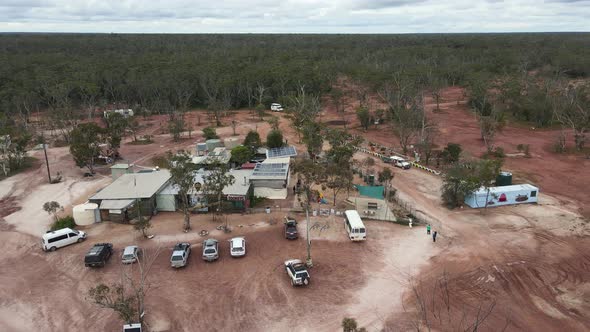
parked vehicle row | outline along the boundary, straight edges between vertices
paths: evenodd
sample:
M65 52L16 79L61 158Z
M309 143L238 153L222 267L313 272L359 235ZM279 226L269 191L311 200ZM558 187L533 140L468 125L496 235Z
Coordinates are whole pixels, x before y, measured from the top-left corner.
M174 246L171 258L171 266L175 268L183 267L188 264L188 260L191 250L191 244L187 242L179 243ZM219 242L215 239L206 239L203 243L203 249L202 256L203 260L211 262L217 260L219 257ZM229 240L230 246L230 255L233 257L238 257L245 256L246 252L246 242L244 237L235 237Z
M68 228L48 232L42 236L42 249L45 251L53 251L69 244L83 242L86 238L86 233ZM104 267L113 254L113 243L96 243L89 250L84 258L85 267ZM290 279L292 286L308 285L310 281L310 276L305 265L301 260L295 259L290 259L284 262L285 269ZM186 266L188 263L191 251L191 244L187 242L177 243L173 248L170 261L172 268L180 268ZM202 259L209 262L219 259L219 241L211 238L205 240L203 244ZM230 257L242 257L246 255L246 241L244 237L235 237L229 240ZM123 264L132 264L138 261L142 251L137 245L131 245L124 248L121 258ZM293 217L286 216L284 222L284 235L286 239L297 239L299 235L297 229L297 222Z

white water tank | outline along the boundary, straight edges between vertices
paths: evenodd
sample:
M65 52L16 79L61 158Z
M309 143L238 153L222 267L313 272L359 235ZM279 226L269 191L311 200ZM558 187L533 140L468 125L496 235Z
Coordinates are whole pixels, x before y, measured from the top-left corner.
M100 222L100 215L99 206L94 203L86 203L78 205L73 207L73 216L74 220L77 225L91 225L96 222Z
M225 139L224 144L226 148L226 149L230 150L240 145L241 144L238 137L229 137L229 138Z

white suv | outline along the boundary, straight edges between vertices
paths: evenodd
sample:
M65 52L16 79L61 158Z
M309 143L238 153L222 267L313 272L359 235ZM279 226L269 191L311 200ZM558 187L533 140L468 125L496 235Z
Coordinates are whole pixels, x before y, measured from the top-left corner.
M282 108L281 104L276 103L272 103L270 109L271 107L271 111L280 112L284 111L283 110L283 106Z
M245 256L246 252L245 238L243 237L236 237L229 240L230 244L230 255L233 257L238 257Z
M291 286L304 285L308 285L310 281L310 276L305 265L301 260L297 259L292 259L285 261L284 266L285 264L286 271L291 280Z

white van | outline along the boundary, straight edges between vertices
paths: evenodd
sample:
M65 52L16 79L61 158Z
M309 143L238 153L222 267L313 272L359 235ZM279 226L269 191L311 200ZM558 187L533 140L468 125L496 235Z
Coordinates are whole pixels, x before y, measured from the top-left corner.
M356 210L345 210L345 228L348 233L350 240L355 241L366 241L366 229L360 217L360 216Z
M54 251L59 248L75 243L84 241L86 238L86 233L68 228L64 228L54 231L50 231L46 233L42 237L42 249L45 251Z

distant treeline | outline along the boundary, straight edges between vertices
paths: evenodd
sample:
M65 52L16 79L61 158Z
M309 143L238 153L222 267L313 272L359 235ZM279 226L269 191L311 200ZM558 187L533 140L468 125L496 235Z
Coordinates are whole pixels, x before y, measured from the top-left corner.
M397 73L419 85L427 87L434 78L448 85L463 85L474 76L490 78L513 74L524 68L529 71L538 69L549 75L559 73L573 78L590 76L590 33L545 33L541 34L436 34L414 35L228 35L136 35L114 34L0 34L0 115L4 118L25 117L37 110L89 109L114 103L156 113L166 113L191 107L226 108L252 107L281 99L303 86L308 93L317 94L327 93L341 74L377 90Z

